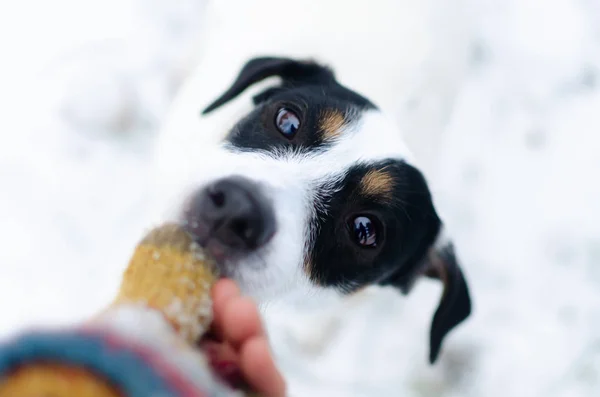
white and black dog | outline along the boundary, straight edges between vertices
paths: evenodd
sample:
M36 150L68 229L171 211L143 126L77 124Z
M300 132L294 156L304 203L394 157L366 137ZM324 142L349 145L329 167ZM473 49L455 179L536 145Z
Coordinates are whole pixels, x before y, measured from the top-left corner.
M451 245L444 237L442 223L434 206L427 182L416 165L396 125L369 99L338 81L334 70L317 61L275 55L250 58L211 103L185 104L198 107L193 117L206 119L246 91L253 91L250 111L227 114L222 139L215 145L207 144L202 128L217 128L208 121L194 133L178 133L178 120L172 122L159 146L159 153L167 153L168 170L160 182L171 212L167 216L184 223L195 239L218 259L223 274L238 281L244 291L259 300L285 299L301 303L318 302L321 294L350 294L368 285L392 285L407 294L416 278L423 275L441 280L445 288L430 329L430 363L436 360L445 335L470 315L471 302L467 286Z

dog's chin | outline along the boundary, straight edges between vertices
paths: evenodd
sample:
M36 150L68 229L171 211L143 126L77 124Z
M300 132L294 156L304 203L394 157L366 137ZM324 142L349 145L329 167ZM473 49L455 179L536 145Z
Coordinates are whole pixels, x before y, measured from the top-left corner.
M236 282L242 294L252 297L258 303L263 303L274 298L272 294L272 287L261 282L264 278L265 269L261 266L255 263L249 263L248 258L230 257L224 257L224 260L217 262L220 274L220 278L227 278Z
M276 233L260 247L250 251L242 247L238 249L224 244L207 228L203 222L194 222L188 216L188 221L181 221L183 226L193 237L195 242L216 262L220 278L227 278L235 281L243 294L252 298L260 304L279 301L295 300L288 297L297 296L300 301L305 301L307 297L315 296L315 287L305 275L298 264L300 260L294 258L302 256L293 250L294 246L284 246L282 250L275 247L282 247L281 240L294 241L294 239L280 233Z
M235 281L244 294L247 294L253 297L258 298L263 295L263 288L268 287L259 285L256 281L261 279L261 273L264 272L265 263L254 258L255 254L249 255L246 253L241 253L235 250L225 246L216 239L212 237L208 237L200 241L195 241L215 260L219 274L219 278L227 278Z
M219 277L230 279L236 282L242 294L253 298L257 303L261 304L285 298L286 292L284 288L285 284L281 280L277 278L265 260L257 254L246 255L242 255L235 253L225 254L217 259L217 266L219 270ZM210 242L207 246L208 252L213 252L210 248Z
M215 259L219 272L219 278L226 278L235 281L239 288L241 293L254 299L261 308L275 303L290 304L297 308L306 307L318 307L327 298L340 298L340 294L337 290L330 288L317 288L307 279L290 281L286 282L284 278L270 266L266 259L258 253L241 253L226 248L214 238L208 238L199 244Z

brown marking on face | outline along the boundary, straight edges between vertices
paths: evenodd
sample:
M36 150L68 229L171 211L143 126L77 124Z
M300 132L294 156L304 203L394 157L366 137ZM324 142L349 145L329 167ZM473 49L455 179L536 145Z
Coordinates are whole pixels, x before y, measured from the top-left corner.
M327 141L337 139L341 134L346 121L343 113L337 110L331 109L325 109L321 114L319 120L319 129L322 134L323 140Z
M304 261L303 268L304 272L308 277L310 281L317 285L322 285L322 281L316 272L315 269L311 256L307 256Z
M393 178L389 173L384 170L369 170L363 177L360 182L360 188L361 194L371 197L379 197L385 200L392 200L393 184Z

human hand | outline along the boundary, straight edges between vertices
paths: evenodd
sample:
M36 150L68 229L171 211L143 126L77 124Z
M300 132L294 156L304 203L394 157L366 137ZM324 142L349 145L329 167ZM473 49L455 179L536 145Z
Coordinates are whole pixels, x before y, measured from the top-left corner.
M240 291L235 282L229 279L222 279L217 282L212 289L213 309L214 314L213 327L208 336L201 341L201 346L208 355L212 366L218 374L234 387L240 387L246 384L254 391L265 397L284 397L286 390L286 385L282 375L277 368L272 357L266 334L256 304L250 298L242 296Z

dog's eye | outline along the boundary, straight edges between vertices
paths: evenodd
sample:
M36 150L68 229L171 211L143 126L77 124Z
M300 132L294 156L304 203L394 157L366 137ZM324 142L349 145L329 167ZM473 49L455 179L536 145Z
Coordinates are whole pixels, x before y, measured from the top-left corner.
M293 138L300 126L300 120L298 116L292 111L286 108L282 108L278 110L275 121L277 129L287 138L289 139Z
M366 247L375 247L377 244L377 234L375 222L369 217L364 215L355 217L352 222L352 227L355 241L360 245Z

